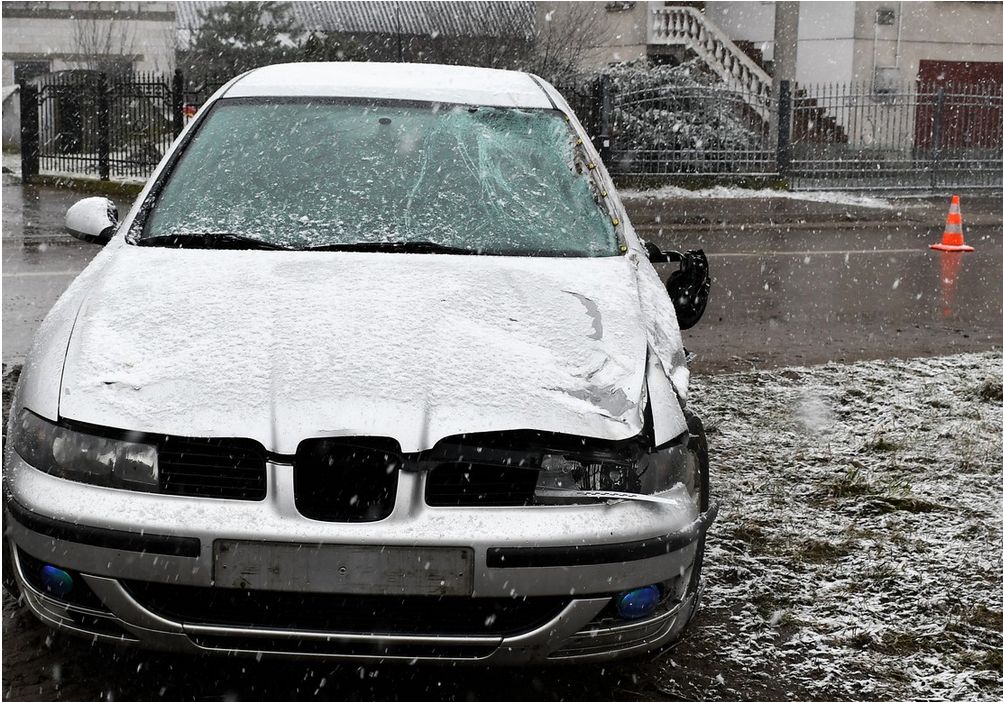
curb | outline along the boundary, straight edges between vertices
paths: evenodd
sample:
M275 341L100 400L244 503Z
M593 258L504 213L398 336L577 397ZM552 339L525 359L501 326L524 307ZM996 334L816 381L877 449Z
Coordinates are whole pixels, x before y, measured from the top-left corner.
M747 222L695 223L691 224L671 222L667 223L634 223L634 229L638 232L725 232L734 233L736 229L747 232L768 230L801 231L816 231L820 230L833 231L866 229L881 230L905 228L913 229L926 227L938 231L944 226L938 221L902 219L900 220L836 220L809 222L799 221ZM1003 226L1003 218L995 217L974 221L966 221L965 230Z
M83 193L136 198L145 186L145 183L128 183L113 181L104 181L95 179L48 175L34 175L28 182L16 175L21 181L22 185L28 185L57 188L74 191L79 191Z

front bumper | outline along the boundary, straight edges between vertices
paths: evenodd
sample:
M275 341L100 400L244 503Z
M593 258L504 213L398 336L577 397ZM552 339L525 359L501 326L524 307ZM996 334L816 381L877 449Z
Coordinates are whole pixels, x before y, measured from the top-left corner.
M700 515L683 491L670 504L624 503L566 507L431 508L423 503L423 475L402 473L393 514L379 522L358 524L314 521L300 516L293 503L291 469L281 464L268 465L268 497L260 502L205 499L120 491L59 479L24 464L16 454L9 454L7 469L7 534L15 553L16 576L31 610L47 623L88 637L166 650L358 659L447 660L497 664L611 658L658 649L675 639L694 613L699 593L684 586L651 617L637 622L612 621L604 615L613 593L653 583L684 582L693 565L702 536L717 512L714 508ZM252 617L221 623L162 614L130 589L130 582L162 583L207 593L220 590L213 580L213 542L224 539L287 543L431 546L461 546L472 550L473 598L567 598L546 620L520 631L494 634L466 630L463 634L347 631L329 628L263 626ZM25 576L18 549L29 556L77 572L97 598L98 606L81 606L45 594Z

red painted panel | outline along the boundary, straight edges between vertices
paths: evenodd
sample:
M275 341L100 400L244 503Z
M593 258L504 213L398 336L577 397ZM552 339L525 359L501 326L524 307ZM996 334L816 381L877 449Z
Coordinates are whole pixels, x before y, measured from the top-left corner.
M917 101L915 127L915 146L922 148L934 147L934 138L937 94L940 89L944 89L944 103L940 129L941 133L940 144L941 148L999 148L1003 140L1003 102L999 97L1003 88L1003 62L982 62L921 60L917 82L920 95ZM997 96L993 101L986 98L989 94Z

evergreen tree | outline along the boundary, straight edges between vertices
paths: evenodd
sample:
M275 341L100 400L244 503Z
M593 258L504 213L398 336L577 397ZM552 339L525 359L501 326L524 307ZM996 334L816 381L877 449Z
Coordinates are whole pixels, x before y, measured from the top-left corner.
M323 34L311 32L299 48L297 55L289 59L295 61L340 61L365 60L365 53L351 38L337 34Z
M221 82L253 68L274 63L300 59L298 45L302 32L296 22L288 2L228 2L211 5L200 13L200 25L193 34L188 50L182 52L180 64L189 75L204 81Z

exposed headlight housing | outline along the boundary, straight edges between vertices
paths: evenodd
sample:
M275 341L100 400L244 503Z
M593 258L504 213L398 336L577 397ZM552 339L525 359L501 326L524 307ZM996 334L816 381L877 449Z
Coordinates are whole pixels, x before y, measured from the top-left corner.
M70 429L48 421L24 408L20 413L13 429L11 438L13 449L28 463L38 469L62 478L104 486L146 491L159 491L159 474L156 447L152 445L91 434Z
M542 457L534 500L537 504L564 504L586 502L601 498L601 495L581 494L602 492L649 495L668 490L681 482L694 497L700 489L699 467L696 455L682 442L651 451L638 451L632 454L595 451L579 454L545 453Z

